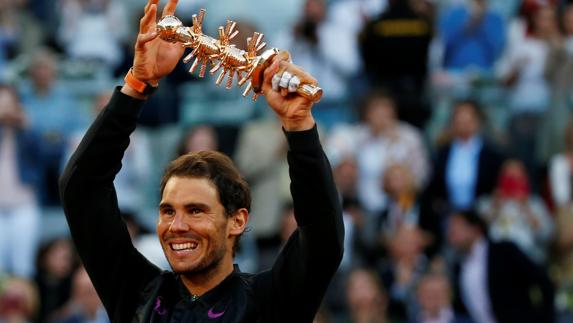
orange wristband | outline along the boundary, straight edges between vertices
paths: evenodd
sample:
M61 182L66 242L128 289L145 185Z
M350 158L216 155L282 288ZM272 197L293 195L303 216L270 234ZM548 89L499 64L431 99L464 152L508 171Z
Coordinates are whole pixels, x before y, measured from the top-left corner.
M136 78L133 74L133 68L130 68L130 69L124 78L125 83L135 90L137 92L141 94L146 95L153 93L157 88L157 86L152 86L151 84L143 82Z

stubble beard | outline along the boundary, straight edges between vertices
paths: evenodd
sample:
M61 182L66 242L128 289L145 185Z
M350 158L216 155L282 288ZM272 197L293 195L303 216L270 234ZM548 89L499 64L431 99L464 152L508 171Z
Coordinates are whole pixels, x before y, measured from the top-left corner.
M227 250L225 244L223 244L205 256L198 264L182 270L175 270L171 264L172 269L175 274L185 276L191 277L196 276L209 276L211 272L215 271L221 262L225 255Z

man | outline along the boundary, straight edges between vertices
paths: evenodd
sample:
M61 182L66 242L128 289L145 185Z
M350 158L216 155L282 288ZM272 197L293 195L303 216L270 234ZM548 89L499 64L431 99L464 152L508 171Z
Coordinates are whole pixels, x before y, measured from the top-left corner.
M149 0L140 26L133 66L124 86L115 92L108 106L93 124L70 161L61 180L61 194L68 222L79 254L112 322L312 322L328 284L342 257L343 227L340 207L328 162L320 146L315 124L310 111L312 104L307 99L287 92L289 78L281 72L287 71L305 83L317 84L315 80L301 69L285 61L277 60L265 71L263 91L270 107L275 111L283 126L289 146L288 156L295 213L299 227L284 247L271 270L254 275L240 272L233 264L233 250L247 223L251 193L229 158L217 152L201 152L184 155L170 164L162 180L157 233L173 272L162 272L151 264L132 247L126 228L120 219L113 182L114 177L121 168L121 157L128 144L130 134L135 128L140 108L147 97L145 88L157 85L162 77L171 72L183 54L182 46L161 41L155 31L158 0ZM178 0L169 0L162 15L174 15Z
M450 216L448 231L448 239L452 247L462 255L462 260L455 268L455 295L459 298L455 305L460 312L467 312L473 321L480 323L499 322L554 322L554 294L553 287L545 272L539 268L513 244L509 242L494 243L487 240L485 222L473 211L456 212Z

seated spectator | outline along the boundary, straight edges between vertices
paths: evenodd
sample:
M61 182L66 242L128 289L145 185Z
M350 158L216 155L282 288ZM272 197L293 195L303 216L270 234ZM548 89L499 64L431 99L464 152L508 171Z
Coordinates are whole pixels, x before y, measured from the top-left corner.
M436 219L420 202L418 193L413 175L409 168L401 164L390 164L384 171L384 175L382 179L382 185L384 190L388 197L388 203L387 207L380 215L378 228L386 235L391 235L403 225L416 226L432 234L434 239L437 238L440 232L440 225Z
M475 322L497 322L501 323L526 322L554 322L555 316L553 286L546 273L524 254L511 242L492 242L487 239L487 224L473 211L454 212L449 218L448 233L448 242L460 256L453 269L454 275L454 289L456 312L467 315Z
M28 68L29 79L22 82L19 89L21 95L23 107L29 119L30 126L41 135L40 144L41 170L40 197L43 205L53 206L58 204L59 196L57 184L66 144L71 134L84 127L85 118L82 114L79 106L72 94L58 82L57 58L51 51L41 50L36 52Z
M546 258L546 250L553 232L553 221L542 199L538 196L531 193L527 173L522 162L510 158L503 164L493 196L484 198L479 204L479 211L485 218L488 224L489 237L494 241L510 241L514 243L526 254L539 263L543 263Z
M148 188L150 184L151 168L151 150L149 140L147 134L141 128L137 128L130 136L130 144L124 154L124 158L122 161L122 171L117 174L114 181L115 189L118 196L118 203L122 212L127 213L138 213L145 212L149 203L146 203L146 199L150 194ZM94 119L102 112L111 98L112 92L104 91L96 95L91 107L91 117ZM65 156L61 168L65 167L65 164L79 144L87 129L87 127L76 131L70 135L67 144Z
M73 274L72 292L71 297L67 304L66 304L57 318L52 322L57 323L82 323L86 322L99 323L109 323L109 319L92 283L87 273L83 267L81 267Z
M572 206L573 198L573 189L571 180L573 175L573 119L570 119L567 127L565 131L565 149L560 153L552 157L549 166L549 182L552 201L556 209L560 209Z
M0 281L0 322L11 323L21 323L32 322L36 317L39 301L36 288L33 283L27 280L19 278L9 278L3 281Z
M290 199L288 193L288 172L286 162L287 145L276 119L271 116L267 116L244 125L240 131L237 143L237 150L233 158L241 172L251 187L252 203L249 221L252 228L252 234L258 239L268 239L279 235L281 224L283 207Z
M493 143L484 136L484 120L482 112L477 102L471 101L461 101L454 105L451 118L451 128L446 130L445 143L438 147L435 160L432 180L425 194L426 201L431 204L432 210L439 216L445 216L452 210L469 208L473 206L478 197L489 194L493 191L503 158Z
M38 319L39 322L48 322L52 318L56 311L62 307L68 300L70 296L71 280L76 260L71 241L65 238L60 238L49 241L39 249L37 259L37 272L35 280L38 289L40 300L40 305Z
M423 251L428 242L422 230L415 226L403 224L391 235L385 238L385 243L387 247L389 257L385 258L381 258L378 262L378 269L381 275L382 281L389 295L389 312L390 316L399 320L404 320L413 316L415 309L415 290L419 280L429 268L430 264Z
M277 47L288 49L297 64L321 81L320 85L324 90L324 95L321 101L315 108L317 122L329 128L335 123L339 122L350 121L353 117L346 104L350 94L350 80L358 71L360 63L356 38L356 32L350 28L342 28L328 17L327 4L325 0L304 0L302 13L299 20L289 32L284 32L277 38Z
M456 322L453 307L451 286L448 277L442 274L426 274L420 281L416 290L416 295L417 303L419 308L415 316L410 322L427 323L441 323Z
M0 62L2 59L10 60L20 55L31 55L40 45L43 39L43 35L42 28L36 20L25 8L25 1L9 0L3 0L0 4ZM0 76L4 76L2 71Z
M345 150L344 154L355 154L358 167L358 198L362 206L368 211L374 213L381 212L386 206L387 200L380 184L380 179L383 175L386 166L393 163L401 163L407 166L414 175L417 190L424 187L429 174L429 162L426 149L420 132L415 128L397 119L397 108L396 103L392 97L385 93L379 92L373 92L365 100L362 110L362 123L354 127L342 126L334 128L328 140L338 149Z
M219 146L216 132L214 128L208 125L198 125L189 130L185 135L179 145L178 150L178 156L181 156L187 153L200 151L205 150L217 150Z
M36 135L31 129L28 117L21 107L19 98L13 88L6 86L0 86L0 272L5 272L22 277L31 278L34 273L34 262L37 245L40 234L40 211L38 205L37 189L39 180L38 152L41 146Z
M446 71L457 72L481 71L487 73L493 73L494 66L501 54L504 46L505 28L502 17L488 7L488 0L472 0L463 4L445 10L439 21L439 36L443 49L443 67Z
M401 109L397 111L401 119L419 127L423 126L430 113L424 92L427 74L427 67L429 47L433 32L433 25L429 17L416 11L417 7L413 5L415 1L399 1L393 0L388 2L388 8L378 16L368 22L360 35L360 48L365 72L374 88L387 88L396 96L397 105Z
M534 191L538 191L539 183L537 183L539 163L538 158L539 149L537 143L540 135L541 123L549 108L552 93L545 73L551 45L550 44L561 37L554 7L547 4L541 4L532 14L531 32L520 42L515 42L507 49L507 57L500 63L500 73L508 89L510 113L509 128L509 136L510 146L514 155L524 162L532 181L532 187Z
M60 23L58 35L61 44L65 49L67 54L73 58L97 60L101 61L111 68L116 67L122 60L122 51L121 46L128 30L127 25L128 21L123 3L119 1L105 0L66 0L62 3L60 15Z
M349 274L346 291L347 302L349 309L350 322L357 323L384 323L389 322L387 315L388 299L379 281L374 273L366 269L355 269Z
M552 269L552 276L555 280L556 292L556 306L559 318L559 322L568 322L573 320L573 208L567 207L558 210L555 218L556 226L555 243L554 256L550 265Z
M151 232L140 223L134 214L123 212L121 214L122 218L126 225L132 242L135 247L147 260L163 270L170 270L170 266L166 258L156 233L155 232Z

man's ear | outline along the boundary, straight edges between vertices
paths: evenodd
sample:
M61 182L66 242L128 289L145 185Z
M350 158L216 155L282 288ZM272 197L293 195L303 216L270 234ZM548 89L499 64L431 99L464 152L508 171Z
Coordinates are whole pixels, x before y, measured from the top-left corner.
M249 214L247 209L243 208L237 210L229 220L229 235L236 236L240 235L241 234L245 231L248 221Z

